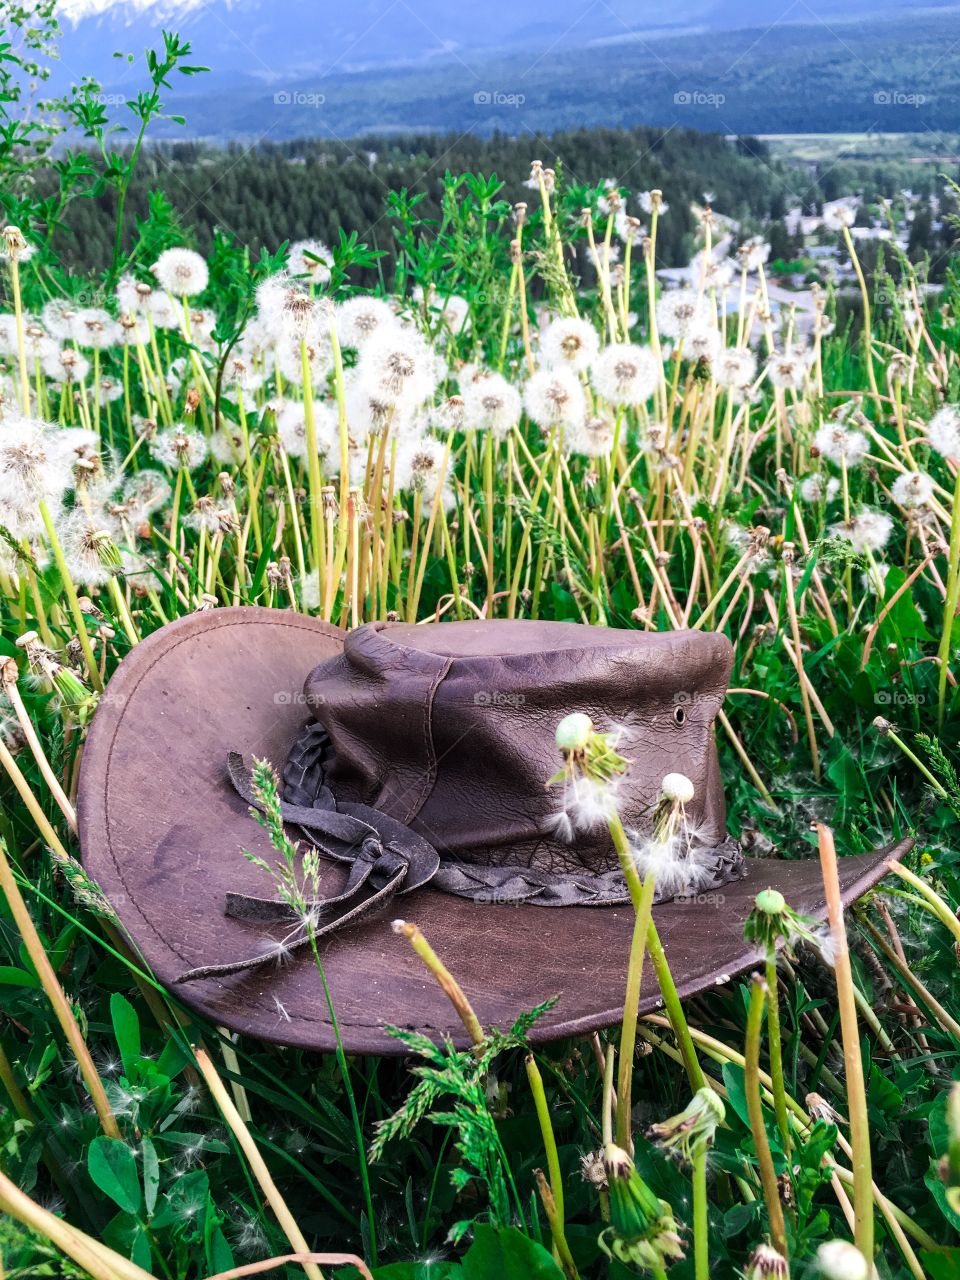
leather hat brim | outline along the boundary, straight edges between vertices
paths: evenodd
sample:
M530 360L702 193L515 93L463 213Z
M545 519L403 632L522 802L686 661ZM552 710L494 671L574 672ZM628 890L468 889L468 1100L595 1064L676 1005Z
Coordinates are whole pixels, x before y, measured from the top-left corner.
M340 651L345 634L336 627L290 611L245 607L202 612L177 620L142 641L116 669L94 717L84 751L78 800L82 860L107 895L132 943L161 982L170 986L189 968L244 959L264 941L254 927L223 914L226 891L270 896L269 878L242 854L244 848L273 862L269 840L226 778L227 752L268 759L279 767L310 713L301 695L304 678L315 665ZM406 941L391 930L390 921L400 915L417 924L457 977L484 1025L509 1026L518 1015L557 995L558 1003L535 1024L531 1039L545 1041L610 1026L620 1020L633 917L630 907L550 908L475 903L430 889L418 889L366 923L321 941L320 952L345 1050L352 1053L399 1053L404 1049L385 1029L391 1024L463 1043L461 1023ZM743 940L743 923L760 888L777 887L796 911L822 918L824 903L818 860L748 860L749 877L696 901L658 905L654 916L681 996L715 987L755 963L758 953ZM332 1050L336 1039L320 976L310 956L302 952L288 962L221 979L210 979L174 987L177 999L221 1026L264 1040L315 1050ZM912 845L906 840L873 852L840 859L840 877L845 902L869 890ZM645 968L640 1011L653 1011L661 1001L650 964ZM323 861L323 893L335 893L344 878L343 868Z

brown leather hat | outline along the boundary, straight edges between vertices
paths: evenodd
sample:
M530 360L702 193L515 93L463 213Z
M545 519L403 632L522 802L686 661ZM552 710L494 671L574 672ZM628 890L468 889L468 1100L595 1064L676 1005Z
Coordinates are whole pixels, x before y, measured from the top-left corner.
M817 861L746 860L728 833L712 725L728 684L732 652L724 636L690 632L655 634L551 622L373 623L349 633L295 612L238 607L195 614L168 625L139 644L116 671L94 717L84 754L78 801L83 861L113 902L126 931L160 980L175 985L187 1004L232 1029L287 1044L329 1050L335 1034L300 916L278 900L268 874L241 854L243 848L274 862L267 835L251 818L250 760L268 758L283 776L283 817L304 848L315 844L324 857L314 926L344 1045L350 1052L398 1052L389 1023L462 1039L456 1016L388 922L401 913L414 919L454 970L484 1023L506 1023L555 994L561 999L534 1029L535 1040L608 1026L619 1019L633 914L608 833L579 798L565 814L562 796L544 784L558 766L555 726L569 712L586 712L600 730L615 730L628 766L615 798L626 828L644 838L666 774L683 774L694 786L687 816L689 870L681 897L657 906L658 927L682 996L725 980L755 960L742 927L758 890L772 884L803 914L823 913ZM840 861L841 881L847 900L867 890L910 845L898 845ZM659 1001L648 966L640 1007L651 1010Z

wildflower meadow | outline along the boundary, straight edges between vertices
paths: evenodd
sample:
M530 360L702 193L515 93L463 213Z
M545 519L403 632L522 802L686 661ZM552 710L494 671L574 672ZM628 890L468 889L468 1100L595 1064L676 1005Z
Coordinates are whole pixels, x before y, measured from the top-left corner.
M42 137L11 109L0 142L4 214L0 250L0 1275L214 1280L257 1274L482 1280L611 1276L950 1280L960 1275L960 726L960 282L949 259L938 283L892 239L863 265L859 192L832 201L822 227L850 285L840 320L835 288L814 286L803 309L776 290L763 234L736 237L709 199L697 201L683 279L664 278L657 246L672 194L598 173L576 189L532 147L524 201L509 200L495 172L437 174L439 217L425 217L410 191L392 192L391 264L356 232L282 242L258 255L222 230L203 254L163 191L134 219L124 201L169 82L195 68L188 43L169 33L148 60L147 87L129 103L135 132L114 137L94 96L81 92ZM435 951L412 896L383 946L420 957L426 982L440 981L464 1025L463 1047L397 1028L399 1057L319 1054L235 1035L189 1011L182 989L157 982L80 856L75 793L88 730L124 657L170 621L241 604L309 615L351 630L372 621L544 619L655 632L721 632L734 646L733 675L715 727L730 832L750 856L822 866L827 919L814 922L753 870L752 968L684 1001L656 932L656 897L703 892L687 810L695 795L685 775L664 776L650 832L639 842L618 816L619 781L636 765L612 723L593 723L571 695L556 729L555 833L570 843L599 832L620 860L637 920L631 955L569 955L570 967L626 965L623 1017L612 1029L531 1047L541 1007L508 1026L482 1026L458 980L458 954ZM282 824L274 771L262 763L252 775L285 903L305 903L312 865ZM56 236L73 202L107 191L113 200L112 257L76 274ZM868 895L842 909L835 880L844 858L909 836L915 846ZM658 979L663 1006L637 1017L642 967Z

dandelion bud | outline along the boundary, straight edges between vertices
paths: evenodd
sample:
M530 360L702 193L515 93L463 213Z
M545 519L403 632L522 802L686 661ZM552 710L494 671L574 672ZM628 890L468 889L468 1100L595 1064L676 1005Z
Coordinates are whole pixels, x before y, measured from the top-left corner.
M770 954L780 940L789 941L797 939L809 942L817 940L811 923L790 908L779 891L769 888L756 895L753 909L748 916L744 926L744 936L747 941L755 944Z
M558 748L565 754L584 750L594 727L589 716L583 713L572 713L564 718L558 725L556 731L556 740Z
M844 1240L833 1240L821 1244L817 1252L817 1260L822 1276L827 1280L869 1280L870 1267L862 1252L854 1245Z
M744 1274L744 1280L784 1280L789 1274L789 1269L787 1261L778 1251L768 1244L764 1243L758 1246L748 1261Z
M66 712L75 719L84 722L92 711L94 704L94 697L91 692L71 669L59 663L51 662L46 670Z
M670 1261L682 1258L684 1254L676 1223L668 1203L659 1199L644 1182L626 1151L611 1143L604 1149L604 1164L609 1190L611 1226L601 1234L599 1242L607 1256L627 1264L648 1268L664 1268Z
M718 1094L707 1085L697 1091L689 1105L681 1112L660 1123L649 1126L647 1137L668 1153L677 1156L690 1165L699 1153L713 1144L717 1127L725 1119L725 1108Z

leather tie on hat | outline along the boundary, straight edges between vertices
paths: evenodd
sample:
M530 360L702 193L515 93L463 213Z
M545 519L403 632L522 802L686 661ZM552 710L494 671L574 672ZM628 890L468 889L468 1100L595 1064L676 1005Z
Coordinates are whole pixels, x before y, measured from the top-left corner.
M227 892L225 913L233 919L263 926L284 923L294 926L289 936L245 960L195 968L179 976L177 983L226 976L255 969L304 948L316 939L359 923L386 907L395 897L426 885L483 904L530 904L549 907L618 905L631 900L620 868L603 873L559 874L531 866L474 864L443 858L423 836L399 820L367 805L338 801L326 781L327 758L332 747L325 726L312 722L298 736L282 771L284 799L279 802L282 819L296 826L323 855L351 866L346 884L338 895L306 902L306 913L285 901ZM710 852L713 866L700 881L700 890L718 887L735 877L743 859L737 844L729 839ZM263 812L263 805L255 793L241 755L232 751L227 757L227 775L236 792L252 807ZM658 893L655 902L668 895Z

